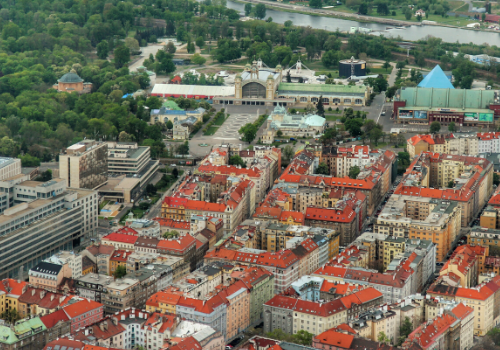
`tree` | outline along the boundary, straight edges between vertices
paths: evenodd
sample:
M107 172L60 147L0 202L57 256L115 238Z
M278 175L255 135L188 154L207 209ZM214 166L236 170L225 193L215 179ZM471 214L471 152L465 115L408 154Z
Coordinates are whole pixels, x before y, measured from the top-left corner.
M374 128L374 129L370 131L369 135L371 142L372 142L376 145L378 145L378 143L379 139L383 137L384 133L383 132L380 128Z
M330 175L330 173L329 168L327 164L323 162L321 162L316 169L315 173L317 174Z
M171 130L172 128L173 130L173 125L172 121L168 120L166 124L167 129Z
M456 127L454 122L451 122L448 126L448 130L451 132L455 132L456 131Z
M175 230L173 230L168 232L168 231L163 234L163 237L166 238L175 238L179 236L179 232Z
M500 329L495 327L488 331L487 335L496 346L500 346ZM493 247L495 246L491 246L489 247Z
M118 279L123 277L127 274L126 267L122 265L118 265L113 273L113 276Z
M124 67L130 60L130 52L129 48L123 45L119 45L114 51L114 59L115 67L118 69Z
M387 61L386 60L382 66L386 71L386 73L391 66L389 62Z
M151 183L146 186L146 192L148 196L154 196L157 192L157 191L156 187L152 184Z
M304 330L299 330L297 333L292 336L293 338L293 342L302 345L307 346L311 346L314 335Z
M169 41L165 47L165 51L166 51L171 54L174 54L176 52L176 48L173 42L171 41Z
M352 166L349 170L349 177L352 179L356 179L360 172L360 168L357 166Z
M498 173L493 173L493 184L498 186L499 184L500 186L500 175L496 174Z
M452 180L450 180L447 185L448 188L453 188L454 186L454 181Z
M289 20L285 21L284 24L285 28L289 28L293 25L293 21Z
M97 50L97 56L101 59L106 59L108 55L109 49L108 43L105 39L98 44L96 48Z
M29 154L25 154L24 156L20 156L22 167L35 167L40 166L40 159Z
M202 36L200 36L196 38L195 42L196 44L200 49L204 47L205 43L205 41Z
M400 327L400 334L398 346L401 346L405 340L406 340L413 330L413 325L409 317L405 317L405 319L404 321Z
M317 8L318 9L322 7L322 0L309 0L309 7L313 8Z
M243 141L250 143L255 139L258 130L256 126L252 123L247 123L247 124L240 128L239 133L243 135Z
M363 15L367 15L368 13L368 4L365 2L364 2L359 5L359 9L358 10L359 14Z
M128 36L125 40L125 46L129 48L130 52L135 53L133 52L137 52L141 49L140 48L138 41L135 38L129 37Z
M392 87L388 87L385 94L387 96L385 97L390 99L394 97L398 89L398 87L396 86L390 86Z
M177 153L183 155L187 155L189 152L189 143L190 142L186 141L185 142L177 147Z
M379 343L380 342L385 344L389 344L390 342L390 340L384 332L379 332L377 339Z
M196 53L192 56L191 57L191 62L195 64L200 66L206 63L206 58L197 53Z
M388 4L384 2L380 2L377 6L377 13L381 15L388 15L390 12L388 6Z
M252 10L252 4L250 3L246 3L244 7L245 16L249 16Z
M436 134L434 133L438 133L440 131L441 127L440 123L437 121L435 121L431 123L430 128L430 132Z
M264 4L257 4L255 7L255 17L259 19L261 19L265 18L266 14L266 8Z
M52 170L49 169L43 172L38 176L37 177L35 181L45 182L51 180L52 178Z
M282 154L285 161L289 162L293 157L295 153L294 148L290 145L286 145L282 150Z
M178 178L179 174L178 170L175 166L172 171L172 176L176 179Z
M119 141L122 142L130 142L134 141L134 136L127 133L128 132L122 131L121 131L118 137Z
M240 167L245 168L246 166L246 164L244 160L238 155L234 155L229 158L229 165L242 166Z
M323 104L323 100L322 96L320 96L318 101L316 105L317 114L320 116L324 117L325 113Z
M280 130L278 130L276 134L276 136L281 137L283 136L283 132Z
M412 13L410 9L406 9L405 14L405 16L406 20L410 20L412 16Z
M396 68L399 69L403 69L405 67L406 63L405 61L398 61L396 64Z

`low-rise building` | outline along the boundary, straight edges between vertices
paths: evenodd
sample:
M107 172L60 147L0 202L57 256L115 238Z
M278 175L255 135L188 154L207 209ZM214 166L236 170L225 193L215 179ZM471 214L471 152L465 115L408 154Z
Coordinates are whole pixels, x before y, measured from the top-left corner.
M91 300L85 299L78 300L72 300L74 301L63 307L63 310L70 320L71 326L71 333L75 332L79 329L90 325L102 320L104 311L103 304Z

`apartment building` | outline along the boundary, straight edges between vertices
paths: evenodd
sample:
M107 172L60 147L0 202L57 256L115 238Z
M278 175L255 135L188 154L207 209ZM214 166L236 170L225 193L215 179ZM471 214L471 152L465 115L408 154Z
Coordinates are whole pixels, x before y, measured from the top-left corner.
M0 199L9 206L0 216L0 244L3 248L0 254L0 277L18 276L19 268L23 266L25 272L49 257L62 250L71 250L87 243L91 237L95 237L98 213L97 192L85 189L67 188L63 179L55 179L45 182L29 181L26 175L18 175L13 178L5 179L0 182Z
M39 317L37 317L30 319L21 321L10 327L2 324L0 327L0 333L3 335L0 338L0 348L7 350L12 350L21 348L26 349L41 349L45 344L45 338L44 336L47 329L46 327Z
M29 270L29 282L32 286L45 289L49 291L55 292L62 281L65 277L70 279L72 272L68 264L60 265L54 264L47 262L40 262L38 265Z
M103 304L89 300L83 299L70 304L63 307L65 313L69 319L71 324L71 333L73 333L80 328L88 326L102 320L103 316Z
M213 261L230 261L244 265L255 266L259 266L269 271L274 275L275 293L280 293L290 287L291 283L299 278L299 258L290 250L284 250L279 252L273 253L255 249L251 249L245 248L238 251L221 248L217 248L208 252L205 256L205 263L209 263Z
M487 138L489 137L485 134L496 134L494 133L453 133L449 134L436 134L416 135L407 140L407 149L411 159L423 152L430 152L443 153L455 155L459 155L476 156L480 153L485 152L484 149L486 149L485 144L481 139L482 137Z
M94 189L105 183L108 177L108 144L92 140L83 140L67 148L64 153L59 155L59 176L66 181L69 187L76 188Z
M451 274L453 274L458 277L460 281L459 284L462 287L469 288L477 285L480 272L481 274L480 266L484 266L485 261L487 254L487 248L479 246L462 245L456 248L449 259L440 270L440 276Z
M128 308L135 307L135 297L136 293L140 288L139 284L140 284L139 280L134 278L121 278L111 282L105 286L108 293L103 293L101 296L101 301L104 306L104 312L107 314L112 314L116 312L119 312Z
M103 274L90 273L81 277L75 281L75 287L79 295L87 299L95 301L101 303L101 296L106 293L107 287L112 281L113 277Z
M466 227L475 217L487 202L492 192L492 186L493 166L491 162L483 158L435 153L423 152L411 163L404 175L393 196L399 195L457 202L461 209L461 227Z
M60 251L46 260L47 262L62 266L67 264L71 271L71 278L76 279L82 276L82 255L77 254L73 251Z
M453 308L446 309L436 317L422 324L411 333L402 345L403 349L410 349L413 343L423 349L434 349L438 350L455 349L468 349L472 347L474 335L473 333L474 313L472 308L461 303Z

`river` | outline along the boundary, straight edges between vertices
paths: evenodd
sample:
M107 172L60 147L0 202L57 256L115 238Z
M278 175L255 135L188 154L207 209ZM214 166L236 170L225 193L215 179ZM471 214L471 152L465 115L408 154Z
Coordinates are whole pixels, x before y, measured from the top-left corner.
M386 30L388 25L377 23L367 23L329 17L311 16L311 15L267 9L266 14L266 18L271 16L274 22L282 24L287 20L291 20L294 25L307 26L317 29L325 29L329 31L335 31L338 29L341 31L349 31L351 27L363 27L368 28L387 37L401 37L402 40L415 41L424 38L429 35L440 38L445 42L473 43L478 44L487 43L492 46L495 45L500 47L500 33L477 31L455 28L427 25L405 27L405 29L392 29ZM244 14L244 4L227 0L227 7L238 11Z

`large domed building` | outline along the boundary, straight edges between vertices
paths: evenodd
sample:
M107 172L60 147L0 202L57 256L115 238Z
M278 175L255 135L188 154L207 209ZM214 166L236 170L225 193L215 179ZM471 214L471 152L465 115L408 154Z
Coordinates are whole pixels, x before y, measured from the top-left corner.
M58 81L58 83L53 85L53 88L59 91L72 92L87 93L91 92L92 83L85 83L83 79L80 78L76 72L72 70L72 71L63 75Z

